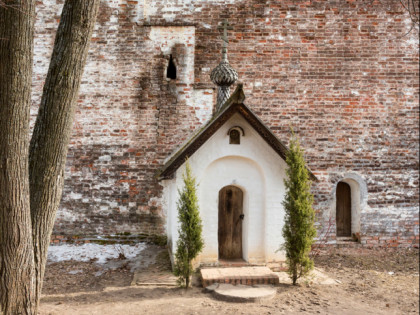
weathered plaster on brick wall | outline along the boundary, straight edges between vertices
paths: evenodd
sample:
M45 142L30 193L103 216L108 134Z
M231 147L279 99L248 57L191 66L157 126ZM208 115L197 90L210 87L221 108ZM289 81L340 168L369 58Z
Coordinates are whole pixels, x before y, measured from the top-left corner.
M334 188L346 173L357 173L365 180L368 192L367 205L360 216L362 239L367 243L407 244L419 242L418 211L419 66L418 33L415 29L405 37L411 26L408 17L398 5L398 1L386 3L359 1L210 1L175 0L162 2L113 0L102 2L83 81L66 174L67 180L55 232L83 234L112 233L120 231L163 233L165 218L161 204L162 186L154 177L165 158L187 139L211 114L214 94L208 74L219 63L221 43L217 26L226 17L234 28L230 32L229 59L244 84L248 104L282 141L288 142L289 126L293 126L301 141L309 165L320 180L313 188L320 225L324 225L334 207ZM36 113L62 4L55 0L37 1L33 105L32 114ZM164 76L168 53L172 49L180 54L178 69L187 76L178 80L167 81Z

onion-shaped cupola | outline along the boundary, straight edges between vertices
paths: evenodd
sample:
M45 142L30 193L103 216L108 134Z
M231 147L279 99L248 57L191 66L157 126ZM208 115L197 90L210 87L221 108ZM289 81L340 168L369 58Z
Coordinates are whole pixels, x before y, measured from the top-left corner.
M227 56L227 47L228 43L227 30L229 29L233 29L232 27L228 27L227 21L225 20L222 27L224 31L224 33L222 37L223 41L222 55L222 59L218 66L213 69L210 75L212 82L218 86L217 101L216 107L216 111L229 99L230 95L230 86L236 82L238 78L238 74L236 70L232 68L228 61Z

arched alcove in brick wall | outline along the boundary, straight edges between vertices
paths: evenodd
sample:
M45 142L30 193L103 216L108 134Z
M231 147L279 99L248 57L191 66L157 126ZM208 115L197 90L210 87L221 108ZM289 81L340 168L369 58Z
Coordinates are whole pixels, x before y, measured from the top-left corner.
M362 224L361 219L361 215L365 209L367 205L367 199L368 197L366 181L359 175L354 173L348 173L343 175L341 179L335 184L334 189L332 195L334 196L333 200L333 204L331 208L331 214L332 222L336 222L337 196L337 190L339 183L344 183L348 185L350 189L351 207L351 236L356 240L360 240L361 226ZM335 230L337 233L337 225Z

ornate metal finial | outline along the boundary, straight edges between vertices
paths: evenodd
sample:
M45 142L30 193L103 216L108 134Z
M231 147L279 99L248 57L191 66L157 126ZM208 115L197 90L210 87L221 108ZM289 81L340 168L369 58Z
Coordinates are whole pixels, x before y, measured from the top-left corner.
M218 86L218 91L216 109L218 110L228 99L230 95L230 86L238 79L238 75L236 71L230 65L228 61L227 54L229 40L227 31L234 28L228 24L227 20L224 20L222 26L219 26L218 29L223 29L223 36L221 37L223 41L222 56L222 60L217 67L212 70L210 77L212 81Z
M223 35L221 38L223 41L222 56L222 60L226 60L227 62L227 51L229 42L228 37L228 30L233 30L233 27L229 25L228 21L225 19L223 22L222 26L220 26L218 27L219 31L221 28L223 31Z

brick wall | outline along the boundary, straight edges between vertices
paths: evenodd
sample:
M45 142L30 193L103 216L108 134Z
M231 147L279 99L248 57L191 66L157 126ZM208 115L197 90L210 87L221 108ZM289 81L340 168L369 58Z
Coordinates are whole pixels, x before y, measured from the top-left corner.
M160 234L164 232L165 216L161 202L162 187L155 177L165 158L184 141L211 115L215 92L208 76L220 60L221 43L217 26L226 17L234 28L230 33L229 58L231 64L238 72L247 96L246 102L283 142L288 142L290 125L299 135L309 166L320 180L313 187L320 232L334 213L334 188L348 174L355 174L364 180L367 188L367 202L362 210L360 219L362 242L369 244L411 245L419 243L419 175L418 171L419 67L418 33L416 29L407 35L411 25L408 15L398 6L398 1L312 1L208 0L134 1L115 0L102 2L85 72L68 160L64 193L55 228L55 234L109 234L120 232ZM57 0L37 0L33 115L36 114L62 4ZM179 76L176 80L166 79L165 71L170 53L175 59Z

